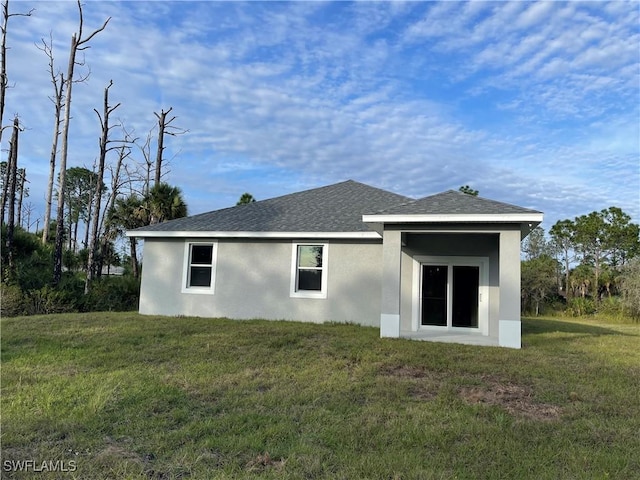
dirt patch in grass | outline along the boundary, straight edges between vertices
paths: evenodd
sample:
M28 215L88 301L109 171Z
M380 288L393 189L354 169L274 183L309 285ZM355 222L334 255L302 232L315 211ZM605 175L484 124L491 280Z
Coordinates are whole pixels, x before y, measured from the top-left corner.
M402 378L414 378L416 379L429 377L434 375L430 372L425 370L426 369L411 366L403 365L386 365L381 368L380 373L384 375Z
M478 386L456 388L458 395L468 404L482 404L501 407L515 417L541 421L553 421L558 419L562 413L561 408L555 405L537 402L534 397L534 390L529 386L516 384L491 376L482 376ZM439 393L444 384L445 380L441 374L423 368L404 365L388 365L379 369L382 375L388 376L409 381L413 384L409 389L411 396L419 400L426 401L434 399Z
M502 407L513 416L540 421L555 421L561 416L561 407L535 401L532 387L514 384L510 382L504 382L492 377L483 377L483 385L471 387L463 387L458 390L460 396L467 404L484 404Z
M245 469L250 472L254 472L255 473L264 471L270 469L274 469L277 471L281 471L287 461L283 459L273 459L267 451L263 454L259 454L245 465Z
M404 365L397 365L395 366L385 366L380 370L383 375L410 381L412 384L408 391L412 397L422 401L428 401L434 399L438 394L442 385L442 378L440 374L422 368Z

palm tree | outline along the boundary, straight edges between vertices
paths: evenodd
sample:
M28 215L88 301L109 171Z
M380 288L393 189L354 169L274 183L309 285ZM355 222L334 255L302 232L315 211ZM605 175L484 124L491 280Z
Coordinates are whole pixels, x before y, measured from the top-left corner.
M255 199L250 193L246 192L240 197L236 205L241 205L246 204L253 203L256 201Z
M145 205L149 216L150 224L154 224L187 216L187 206L182 196L181 190L177 187L172 186L166 183L159 183L154 186L145 197Z
M119 198L115 201L114 208L108 213L108 222L121 236L125 231L187 216L187 206L183 199L181 190L177 187L173 187L165 183L156 184L144 197L133 194L124 198ZM135 237L129 237L133 274L136 279L139 274L137 258L137 241Z
M143 199L135 194L131 194L130 196L116 199L114 207L108 214L107 222L118 234L123 235L125 231L145 226L149 224L148 217L143 205ZM137 242L136 237L129 237L130 247L130 253L132 265L133 276L138 279L139 273L137 255Z

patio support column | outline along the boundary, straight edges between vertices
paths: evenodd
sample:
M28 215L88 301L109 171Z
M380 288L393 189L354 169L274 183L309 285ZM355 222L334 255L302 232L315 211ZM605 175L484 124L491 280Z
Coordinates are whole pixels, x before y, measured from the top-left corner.
M384 230L383 235L382 268L381 316L380 321L380 336L398 338L400 335L400 295L401 251L401 232Z
M499 329L498 335L500 346L521 349L521 318L520 303L521 289L520 230L510 230L500 232L499 255Z

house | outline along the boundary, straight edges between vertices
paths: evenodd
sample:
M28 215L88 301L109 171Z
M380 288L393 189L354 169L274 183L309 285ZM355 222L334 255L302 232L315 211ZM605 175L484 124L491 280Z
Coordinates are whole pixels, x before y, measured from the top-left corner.
M520 241L543 220L543 213L451 190L417 200L350 180L293 194L196 215L129 231L127 235L145 239L139 311L143 314L179 315L210 317L282 319L312 322L337 321L379 327L381 337L400 337L521 348L520 299Z

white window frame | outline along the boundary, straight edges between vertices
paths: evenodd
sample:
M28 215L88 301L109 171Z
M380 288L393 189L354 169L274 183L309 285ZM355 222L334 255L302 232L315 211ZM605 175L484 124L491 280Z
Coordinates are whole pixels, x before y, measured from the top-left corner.
M182 286L181 293L196 294L214 294L215 290L215 285L217 258L217 241L185 241L184 248L183 265ZM191 247L195 245L202 246L212 246L211 281L211 282L209 287L196 286L189 286L191 265ZM208 265L199 265L203 267Z
M489 257L443 256L414 256L413 261L413 283L412 304L413 330L457 332L479 333L487 337L489 333ZM478 328L452 327L452 294L451 290L452 272L454 266L479 266L478 319ZM421 307L420 297L423 265L444 265L448 268L447 301L447 326L420 325Z
M292 247L291 274L290 291L290 298L304 298L327 299L328 267L329 243L305 242L293 242ZM298 246L322 246L322 267L320 269L322 273L321 284L321 290L298 290Z

